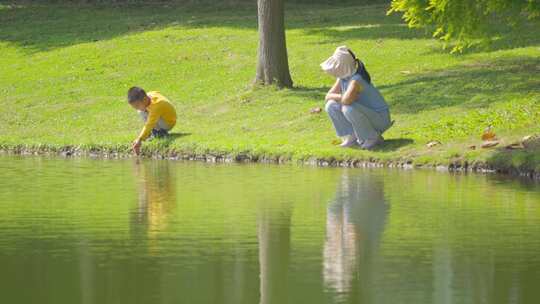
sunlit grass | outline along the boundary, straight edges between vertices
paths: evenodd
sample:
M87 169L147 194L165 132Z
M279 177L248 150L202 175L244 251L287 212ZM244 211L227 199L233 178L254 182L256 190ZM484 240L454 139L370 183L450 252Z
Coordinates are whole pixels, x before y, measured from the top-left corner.
M539 46L535 39L514 38L502 39L489 49L473 50L461 55L452 55L441 49L441 44L422 31L414 31L405 27L398 16L385 16L385 6L364 6L342 7L292 5L287 8L287 42L294 89L253 88L251 84L255 73L257 38L255 6L229 7L225 5L203 10L190 6L107 7L99 6L4 6L0 8L0 95L5 104L0 110L0 145L8 148L21 145L57 148L68 145L88 149L127 150L142 124L125 102L125 91L133 85L160 91L175 103L180 116L175 131L186 135L146 144L146 150L228 153L246 153L302 159L311 157L343 159L415 160L427 163L446 163L457 158L472 160L488 160L499 151L470 151L467 147L479 143L482 130L491 124L505 143L529 134L540 133ZM389 142L376 152L339 149L331 143L334 138L332 127L325 114L309 114L312 107L323 107L323 95L333 81L320 71L318 64L331 54L335 47L344 44L353 48L366 64L374 80L390 104L395 124L385 135ZM430 140L440 140L443 145L430 149L424 146Z

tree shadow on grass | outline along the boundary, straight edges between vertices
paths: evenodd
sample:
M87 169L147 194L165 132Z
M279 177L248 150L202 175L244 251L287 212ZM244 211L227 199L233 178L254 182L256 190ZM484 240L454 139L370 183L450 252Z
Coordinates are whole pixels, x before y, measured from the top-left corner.
M378 86L390 105L393 112L400 113L416 113L421 111L460 105L466 108L479 108L487 106L493 102L502 101L501 96L515 94L526 94L530 92L537 91L540 86L540 81L537 76L540 72L540 58L530 57L516 57L512 58L477 62L448 68L444 70L437 70L409 76L409 79L393 84Z
M206 28L211 27L253 29L256 36L257 24L257 10L255 2L238 3L212 2L212 6L201 3L155 3L150 5L138 4L128 4L60 5L50 4L46 5L26 4L0 7L0 23L2 27L0 34L0 41L12 43L22 47L28 52L45 51L87 42L94 42L111 39L119 36L177 26L185 28ZM408 39L423 37L418 30L409 30L398 15L386 16L387 5L341 5L337 7L333 5L309 4L288 4L286 10L286 30L301 29L312 35L322 35L327 38L327 42L339 42L350 39L383 39L387 38Z
M250 6L243 6L233 10L230 4L215 3L211 6L198 7L192 4L156 3L149 5L139 4L119 4L111 3L88 5L65 4L61 5L53 4L44 5L34 4L0 6L0 42L9 42L22 47L28 52L46 51L82 43L112 39L119 36L147 31L155 30L171 26L196 27L204 27L213 24L225 27L248 27L256 29L256 11Z
M381 24L361 25L349 26L342 28L323 28L309 29L305 30L305 34L312 35L321 36L325 38L324 40L317 41L318 44L326 44L331 43L335 44L342 43L352 40L377 40L381 45L384 39L413 39L430 38L430 35L422 31L409 29L405 24L400 23L396 23L390 24Z
M228 28L257 29L257 10L255 2L239 3L235 2L214 2L209 5L203 2L191 3L176 3L128 4L116 3L87 5L65 4L46 4L0 5L0 42L12 43L23 48L27 52L45 51L77 44L111 39L120 36L174 26L180 26L184 28L204 28L213 27ZM397 14L387 15L388 5L342 4L338 6L317 4L298 4L288 3L286 9L286 30L302 29L309 35L316 35L326 37L326 43L336 43L354 39L413 39L430 37L423 31L409 29ZM539 38L535 30L507 34L501 41L495 43L494 47L513 48L537 44ZM519 38L521 33L529 35L524 38Z
M46 51L82 43L107 40L120 36L161 29L166 27L177 26L185 28L207 28L211 27L252 29L256 36L257 24L257 11L256 2L237 3L213 2L209 5L203 2L197 3L162 3L142 4L117 3L84 5L72 4L52 4L42 5L29 3L18 5L0 5L0 42L8 42L18 45L28 52ZM360 35L377 39L388 38L400 38L408 32L398 16L386 16L387 7L379 5L345 5L337 6L316 4L288 4L286 10L286 30L303 29L312 29L313 34L337 35L339 32L327 28L339 26L354 26L344 32L349 34L358 26Z
M324 99L329 88L327 87L311 87L300 86L290 89L291 93L297 96L301 96L304 99L316 101L320 101Z
M446 107L461 106L467 109L480 108L488 106L493 102L502 101L501 96L516 94L523 95L533 92L537 92L540 87L540 80L537 76L540 72L540 58L530 57L514 57L503 59L475 62L448 68L444 70L436 70L410 75L406 80L392 84L377 86L389 104L392 113L417 113L423 111ZM329 87L308 87L300 86L290 90L291 94L297 95L309 100L322 101Z
M477 53L482 52L491 52L540 45L540 36L538 33L538 29L540 26L540 21L536 20L522 20L521 23L511 27L504 23L502 24L495 24L490 31L489 38L484 41L479 41L461 52L457 54L457 56ZM438 47L434 47L426 54L433 54L448 53L455 45L455 43L450 43L447 48Z
M385 39L438 39L432 38L432 29L412 29L407 26L399 14L393 14L387 15L388 5L380 5L350 6L336 6L320 8L301 7L301 12L297 13L292 10L297 17L292 19L287 19L287 29L303 29L307 35L323 36L325 40L317 41L318 44L329 43L343 43L350 40L376 40L382 44ZM487 43L480 43L464 50L462 54L468 54L518 48L538 45L540 41L537 29L540 24L537 20L527 20L523 19L520 23L512 27L505 22L494 23L491 29L490 37L495 37ZM442 48L440 44L436 44L431 52L448 53L449 49Z

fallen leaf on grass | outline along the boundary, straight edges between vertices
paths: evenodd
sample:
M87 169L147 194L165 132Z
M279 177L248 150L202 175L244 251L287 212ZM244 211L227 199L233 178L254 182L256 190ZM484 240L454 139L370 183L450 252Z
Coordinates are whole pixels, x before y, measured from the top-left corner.
M499 143L499 141L493 140L491 141L486 141L480 146L483 148L490 148L498 145Z
M441 142L439 141L434 140L436 141L431 141L426 144L426 145L428 148L432 148L433 147L441 144Z
M481 139L484 141L493 141L496 137L496 135L493 130L492 126L489 126L489 127L485 129L483 135L482 133Z
M403 74L407 74L406 75L413 73L412 72L408 70L403 70L405 71L399 71Z
M317 114L322 112L322 108L318 107L316 107L310 110L311 115L312 114Z
M476 145L470 145L468 148L471 150L476 150Z

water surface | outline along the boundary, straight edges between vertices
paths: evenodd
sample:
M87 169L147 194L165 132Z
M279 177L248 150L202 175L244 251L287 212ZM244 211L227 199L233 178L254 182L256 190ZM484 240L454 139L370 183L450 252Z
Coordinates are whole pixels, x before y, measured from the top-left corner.
M492 176L456 175L435 172L320 168L264 165L215 165L162 161L63 159L0 157L0 298L2 303L302 303L540 303L540 188L536 185Z

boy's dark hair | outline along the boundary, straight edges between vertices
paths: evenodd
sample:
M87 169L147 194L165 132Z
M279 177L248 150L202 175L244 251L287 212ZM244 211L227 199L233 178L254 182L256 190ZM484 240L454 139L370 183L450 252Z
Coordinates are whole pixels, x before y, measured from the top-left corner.
M371 77L366 68L365 67L364 63L356 57L352 50L348 49L348 51L356 62L357 62L357 73L360 74L363 79L370 84L371 84Z
M147 95L145 91L142 88L134 86L135 87L131 87L128 91L128 102L130 103L140 101L144 99Z

